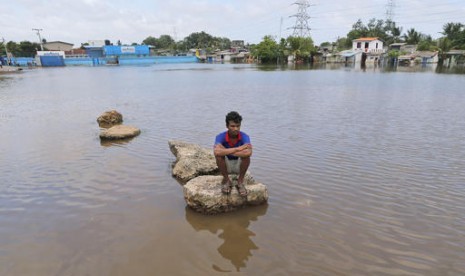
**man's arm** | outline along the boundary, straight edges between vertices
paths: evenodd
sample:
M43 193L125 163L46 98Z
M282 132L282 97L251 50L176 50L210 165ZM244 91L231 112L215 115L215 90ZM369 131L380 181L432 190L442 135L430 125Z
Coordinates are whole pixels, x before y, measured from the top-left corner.
M240 149L235 153L233 153L234 156L242 158L243 157L250 157L252 154L252 145L250 144L245 144L241 146L236 148L236 149Z
M248 157L252 155L252 148L251 144L245 144L241 146L233 148L226 148L222 145L220 144L216 144L214 148L214 155L216 156L220 156L233 155L239 157Z

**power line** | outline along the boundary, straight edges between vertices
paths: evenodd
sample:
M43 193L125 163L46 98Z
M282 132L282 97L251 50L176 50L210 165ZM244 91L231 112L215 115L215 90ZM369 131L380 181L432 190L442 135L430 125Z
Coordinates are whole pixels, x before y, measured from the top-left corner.
M396 5L394 0L388 0L388 2L386 12L386 22L394 22L394 9Z
M310 30L311 30L308 24L308 19L309 21L310 17L307 12L307 10L310 6L309 1L305 0L300 0L295 3L298 7L298 13L290 17L296 17L296 22L293 28L293 32L292 36L297 37L310 37Z

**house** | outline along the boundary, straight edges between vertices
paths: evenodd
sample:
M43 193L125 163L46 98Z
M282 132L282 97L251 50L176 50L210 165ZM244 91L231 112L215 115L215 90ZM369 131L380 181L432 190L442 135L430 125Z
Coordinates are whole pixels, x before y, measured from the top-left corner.
M465 50L451 50L448 52L444 53L444 65L450 66L461 65L465 64Z
M72 49L73 45L73 44L65 42L59 41L53 41L49 42L43 43L43 47L49 51L69 51Z
M377 64L382 61L385 53L384 44L378 37L362 37L352 41L353 43L352 52L355 52L354 59L354 63L360 63L364 64L364 62Z
M417 50L417 45L404 45L400 47L400 51L402 52L409 53L411 54L416 52Z
M400 51L403 46L407 44L405 43L393 43L389 45L389 49L391 50L395 50Z
M327 62L331 62L344 63L346 64L351 63L355 63L356 61L360 59L361 54L362 53L351 50L345 50L336 54L332 57L330 61L327 60Z
M353 40L353 45L352 50L357 51L374 54L383 54L385 51L383 47L383 41L380 40L376 37L364 37Z
M438 52L426 51L417 51L413 53L408 53L404 55L399 56L397 60L400 65L426 64L437 63L438 63L439 58L438 56Z
M437 51L433 52L434 51L418 51L414 62L423 64L432 63L438 63L439 60L438 53Z
M234 40L232 41L231 42L231 48L244 48L245 42L244 44L244 40Z
M397 60L399 65L409 66L410 65L414 64L414 61L416 57L416 55L412 53L408 53L408 54L398 56Z

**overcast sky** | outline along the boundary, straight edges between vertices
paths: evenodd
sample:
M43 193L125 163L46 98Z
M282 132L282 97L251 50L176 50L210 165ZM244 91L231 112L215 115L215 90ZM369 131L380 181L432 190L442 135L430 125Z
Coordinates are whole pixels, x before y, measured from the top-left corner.
M62 41L72 43L77 47L89 40L101 40L108 39L115 43L120 39L123 44L140 43L148 36L158 37L164 34L170 35L176 40L180 40L194 32L204 31L215 36L226 37L232 40L243 40L247 43L258 43L266 35L272 35L277 38L292 35L292 28L296 22L297 5L293 4L295 0L145 0L0 0L0 37L8 41L38 41L38 36L31 28L42 29L41 36L48 41ZM345 36L359 17L366 24L370 18L385 19L388 0L375 0L371 1L361 0L316 0L309 1L311 5L308 9L311 36L317 45L327 41L335 41L338 36ZM397 25L403 27L403 33L410 28L437 38L446 22L458 22L465 23L465 0L395 0L395 5L393 18Z

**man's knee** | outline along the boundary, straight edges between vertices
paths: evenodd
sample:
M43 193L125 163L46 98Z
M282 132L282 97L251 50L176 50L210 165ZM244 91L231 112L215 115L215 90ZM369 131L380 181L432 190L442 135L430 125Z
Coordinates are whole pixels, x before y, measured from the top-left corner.
M222 165L224 164L225 166L225 156L215 156L216 162L218 165Z
M241 162L250 162L250 157L242 157L241 160Z

